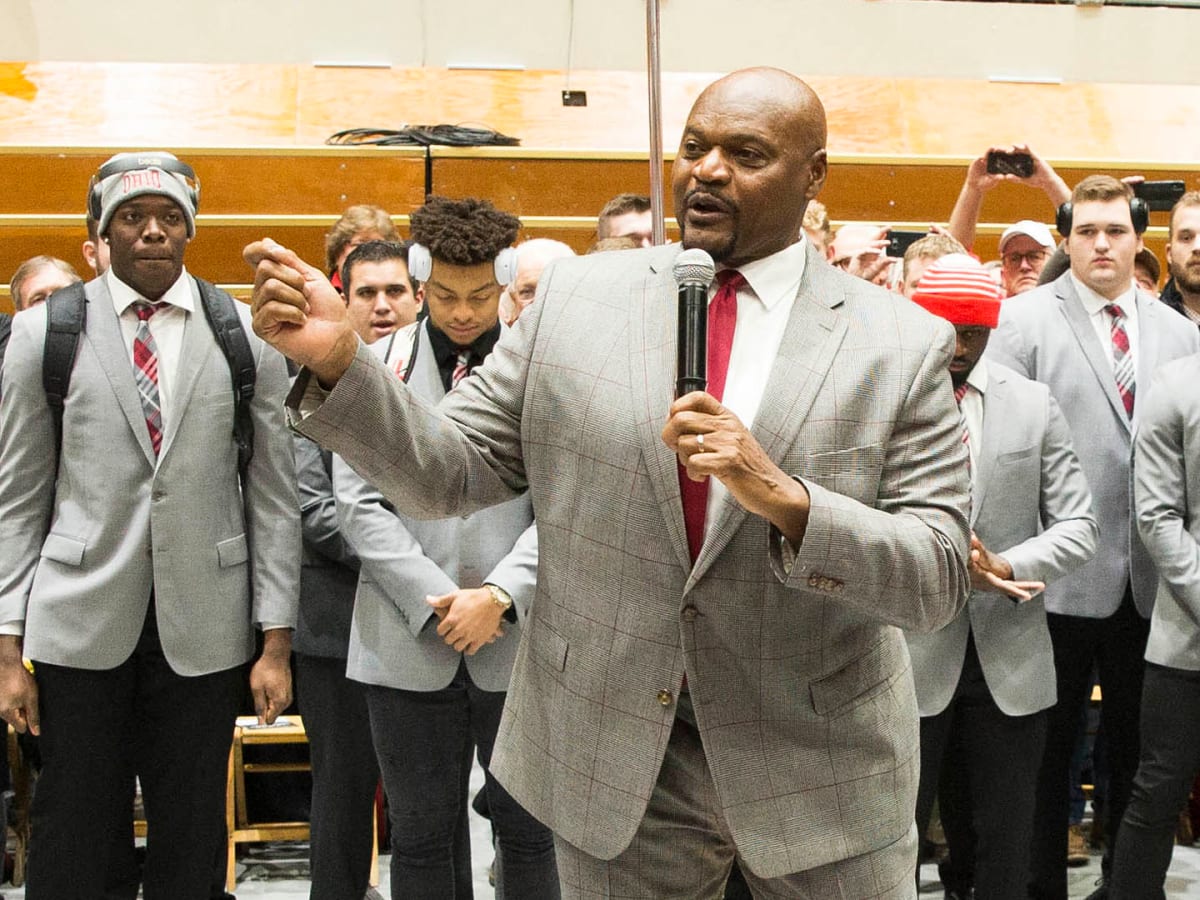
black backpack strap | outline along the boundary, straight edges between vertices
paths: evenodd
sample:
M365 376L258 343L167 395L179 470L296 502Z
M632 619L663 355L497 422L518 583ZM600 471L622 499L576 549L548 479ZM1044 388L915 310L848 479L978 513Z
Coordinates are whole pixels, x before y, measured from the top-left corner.
M250 411L250 405L255 393L256 370L254 357L244 328L232 297L205 280L197 278L204 312L214 336L229 366L235 402L234 437L238 450L238 470L244 488L247 470L254 452L254 425Z
M57 461L61 457L64 406L86 313L86 303L83 283L78 282L56 292L46 301L47 315L43 362L43 384L47 403L51 411L54 426L56 471Z
M407 384L410 380L414 371L420 346L420 339L422 331L426 326L423 319L419 319L414 330L413 341L410 350L410 356L404 372L401 375L401 380ZM394 341L395 331L392 336ZM389 345L389 354L391 349Z

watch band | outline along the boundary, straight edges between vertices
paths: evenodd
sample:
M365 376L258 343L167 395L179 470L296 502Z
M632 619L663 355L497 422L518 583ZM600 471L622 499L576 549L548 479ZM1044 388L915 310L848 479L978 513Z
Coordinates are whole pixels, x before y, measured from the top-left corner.
M508 611L513 605L513 599L509 593L502 588L492 583L485 583L483 586L489 591L492 601L501 609L502 613Z

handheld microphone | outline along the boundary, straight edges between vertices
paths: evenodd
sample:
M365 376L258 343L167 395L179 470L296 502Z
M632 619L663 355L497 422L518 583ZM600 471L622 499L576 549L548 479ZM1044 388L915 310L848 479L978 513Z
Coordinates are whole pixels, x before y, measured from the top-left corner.
M716 273L715 263L709 254L702 249L694 248L679 253L673 265L673 276L678 286L677 347L677 370L676 397L693 391L706 389L708 289Z

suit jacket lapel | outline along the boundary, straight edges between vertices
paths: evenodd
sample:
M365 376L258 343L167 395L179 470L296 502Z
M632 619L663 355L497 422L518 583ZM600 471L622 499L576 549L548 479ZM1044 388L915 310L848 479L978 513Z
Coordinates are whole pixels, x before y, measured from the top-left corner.
M680 249L677 245L670 254L657 253L653 256L648 276L633 285L630 298L631 320L630 384L637 427L650 477L670 538L685 571L693 569L683 517L677 470L677 458L663 443L661 433L674 392L673 386L676 351L676 305L673 301L676 291L669 266Z
M1160 302L1148 297L1138 289L1135 300L1138 317L1138 345L1135 349L1136 378L1135 393L1135 416L1137 412L1137 399L1143 387L1148 389L1157 366L1160 348L1160 339L1159 317L1164 311Z
M809 245L804 274L751 431L773 462L780 464L786 451L792 446L826 376L846 332L846 321L834 310L844 302L844 292L833 272ZM727 545L749 514L730 495L726 495L691 575L689 586L700 578Z
M112 387L116 400L152 468L156 461L137 387L134 379L132 359L113 306L111 295L103 279L97 279L95 291L85 291L86 304L84 337L91 346Z
M170 413L167 417L160 458L168 453L185 414L201 373L214 362L209 358L216 349L216 342L209 327L195 279L188 277L193 300L193 309L186 318L181 346L181 351L176 370L173 374L175 381ZM232 398L232 383L229 389Z
M1128 414L1118 392L1112 366L1099 343L1096 333L1084 307L1068 277L1064 276L1056 284L1056 289L1064 316L1090 365L1099 384L1114 412L1127 430L1131 427Z

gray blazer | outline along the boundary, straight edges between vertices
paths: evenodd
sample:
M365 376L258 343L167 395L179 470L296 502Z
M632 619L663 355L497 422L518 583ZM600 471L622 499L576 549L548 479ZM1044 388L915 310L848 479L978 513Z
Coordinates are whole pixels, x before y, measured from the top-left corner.
M1093 560L1048 587L1045 602L1048 612L1100 618L1112 615L1120 605L1127 581L1132 583L1135 603L1142 615L1148 617L1153 606L1155 577L1153 566L1133 526L1131 478L1132 436L1141 412L1141 402L1155 370L1166 361L1200 351L1200 337L1194 324L1139 289L1136 296L1139 334L1136 355L1138 389L1133 424L1129 420L1116 389L1111 366L1067 272L1052 283L1006 300L986 355L1029 378L1046 384L1066 417L1094 502L1093 507L1100 530L1100 542Z
M1024 378L1000 364L984 359L978 364L988 367L988 386L983 398L983 433L976 445L977 466L972 487L972 528L986 547L1009 560L1016 579L1051 582L1089 560L1094 555L1099 532L1091 507L1091 494L1072 446L1066 421L1046 386ZM907 634L921 716L941 714L954 695L965 658L968 630L973 633L984 676L996 704L1006 715L1024 716L1049 707L1056 701L1055 666L1043 599L1017 604L997 593L973 590L966 609L944 628L929 634Z
M134 379L132 364L104 279L86 284L86 320L65 405L62 454L56 479L52 422L41 380L46 308L40 305L17 317L4 366L0 426L0 622L24 622L26 656L46 662L79 668L108 669L125 662L137 644L153 588L161 641L168 664L181 675L200 675L238 666L254 653L254 624L295 625L298 589L300 536L292 447L280 407L288 385L284 359L251 333L248 308L237 303L257 364L256 394L251 406L256 438L244 499L241 495L233 437L233 396L228 366L209 329L193 282L195 310L186 322L173 407L156 465Z
M902 626L926 631L946 624L965 603L968 485L960 422L946 372L953 349L951 328L910 303L828 266L810 247L805 273L752 430L767 454L806 486L813 504L805 538L790 569L784 566L778 533L727 497L693 566L688 550L674 454L660 440L675 382L676 288L671 273L679 245L558 260L543 273L537 299L479 369L436 408L400 383L365 347L326 399L303 371L290 399L311 411L297 426L359 467L400 508L434 516L458 514L513 498L528 487L537 517L541 552L536 599L528 615L491 767L522 805L560 836L593 856L610 859L628 846L644 813L662 763L685 671L715 788L736 844L753 871L767 878L814 867L893 844L911 830L917 783L919 721Z
M359 566L357 558L341 534L332 485L332 454L302 435L293 434L300 508L303 547L298 618L292 647L296 653L323 658L346 659Z
M1145 659L1156 664L1187 670L1200 670L1200 525L1200 465L1196 464L1200 450L1200 401L1195 390L1200 381L1200 356L1193 355L1162 366L1155 375L1154 386L1143 408L1134 459L1134 488L1138 529L1160 576L1155 604Z
M525 616L534 596L538 559L537 532L528 493L472 515L422 520L400 513L373 487L335 455L333 481L342 533L359 556L361 565L350 636L347 676L360 682L416 691L434 691L448 686L463 658L474 685L488 691L507 691ZM518 623L504 623L504 636L469 656L456 651L436 633L436 617L424 598L487 583L499 585L513 597ZM371 346L382 358L390 346L408 360L415 335L417 355L408 386L417 395L435 402L445 395L424 321Z

